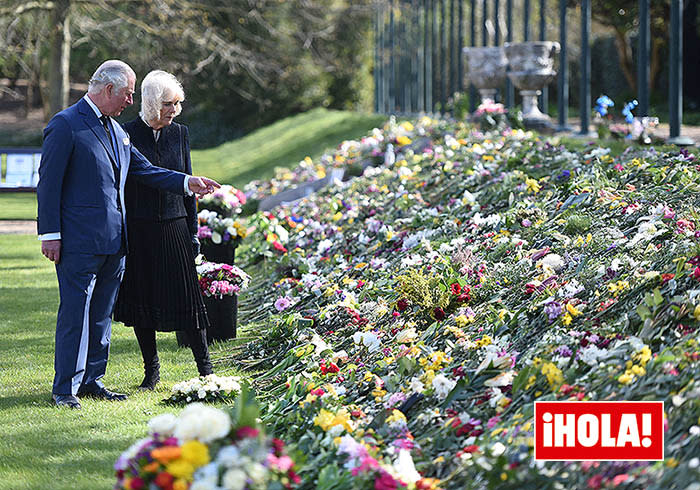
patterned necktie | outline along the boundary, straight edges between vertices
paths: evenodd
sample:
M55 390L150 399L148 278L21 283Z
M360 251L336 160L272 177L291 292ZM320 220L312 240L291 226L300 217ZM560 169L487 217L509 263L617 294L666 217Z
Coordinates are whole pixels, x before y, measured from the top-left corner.
M100 117L100 121L101 121L104 128L107 133L110 134L110 129L109 125L108 116L103 115Z

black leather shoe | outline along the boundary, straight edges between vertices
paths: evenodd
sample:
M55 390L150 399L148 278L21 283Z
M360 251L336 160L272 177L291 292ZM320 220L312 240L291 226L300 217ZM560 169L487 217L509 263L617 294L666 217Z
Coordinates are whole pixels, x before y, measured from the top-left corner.
M78 395L92 398L105 400L112 401L123 401L127 399L127 395L113 392L108 390L103 387L101 387L93 391L78 392Z
M81 405L79 399L72 395L61 395L53 394L52 398L54 402L57 407L67 407L73 409L81 409Z
M138 387L139 390L144 391L153 391L160 380L160 376L157 370L155 371L147 371L144 378L142 382Z

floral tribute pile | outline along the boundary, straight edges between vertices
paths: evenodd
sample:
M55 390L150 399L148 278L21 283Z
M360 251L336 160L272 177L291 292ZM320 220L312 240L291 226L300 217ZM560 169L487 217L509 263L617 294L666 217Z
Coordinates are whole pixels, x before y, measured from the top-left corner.
M224 185L215 192L203 197L198 200L198 220L199 224L198 237L203 245L225 245L236 247L247 234L247 231L237 216L242 212L242 207L246 202L246 197L243 192L229 185Z
M540 488L684 488L700 480L700 214L700 173L696 157L683 151L632 147L619 156L592 144L573 148L517 129L486 133L464 124L424 119L412 124L391 122L364 139L323 158L331 165L350 157L365 169L361 177L326 188L311 198L250 218L256 228L240 258L251 263L274 254L274 259L261 262L241 313L243 322L265 318L258 340L231 349L230 362L268 371L255 376L258 392L264 394L263 421L304 455L299 471L303 488L335 489ZM537 400L663 400L666 406L665 460L660 462L534 462L533 457L533 402Z
M219 376L215 374L196 377L189 380L177 383L172 387L170 396L164 400L166 403L175 405L178 404L185 404L193 402L232 402L238 397L241 391L241 378L236 376Z
M153 418L148 424L149 436L136 442L120 456L115 465L117 481L114 490L221 490L276 489L294 488L300 479L294 470L294 461L287 455L283 441L266 436L258 421L258 406L244 387L231 411L225 411L197 403L189 404L178 417L166 413Z
M224 296L231 296L247 289L250 282L250 276L239 267L230 264L210 262L205 261L196 266L201 293L206 297L212 297L220 299Z

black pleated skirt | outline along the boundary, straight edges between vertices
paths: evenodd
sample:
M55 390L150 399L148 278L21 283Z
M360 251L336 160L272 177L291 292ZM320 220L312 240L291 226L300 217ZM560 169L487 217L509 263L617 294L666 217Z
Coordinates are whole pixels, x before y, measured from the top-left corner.
M135 219L128 222L129 251L126 258L126 268L115 307L113 319L129 326L153 329L158 331L197 330L209 327L206 311L199 288L190 234L184 217L162 222Z

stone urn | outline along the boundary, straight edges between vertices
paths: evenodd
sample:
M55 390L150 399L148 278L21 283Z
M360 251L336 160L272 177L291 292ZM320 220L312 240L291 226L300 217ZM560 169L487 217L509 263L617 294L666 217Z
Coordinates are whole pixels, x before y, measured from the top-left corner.
M497 47L464 47L462 50L466 60L467 72L465 76L466 81L473 84L477 89L480 95L481 103L489 101L493 104L498 89L504 83L506 74L506 68L508 63L505 51L501 45Z
M523 118L525 123L536 123L540 122L549 123L550 117L542 113L538 107L538 97L541 93L541 89L546 86L557 74L553 68L555 55L560 52L560 43L547 41L532 41L534 42L505 43L505 51L509 66L507 74L514 86L518 88L523 99Z

